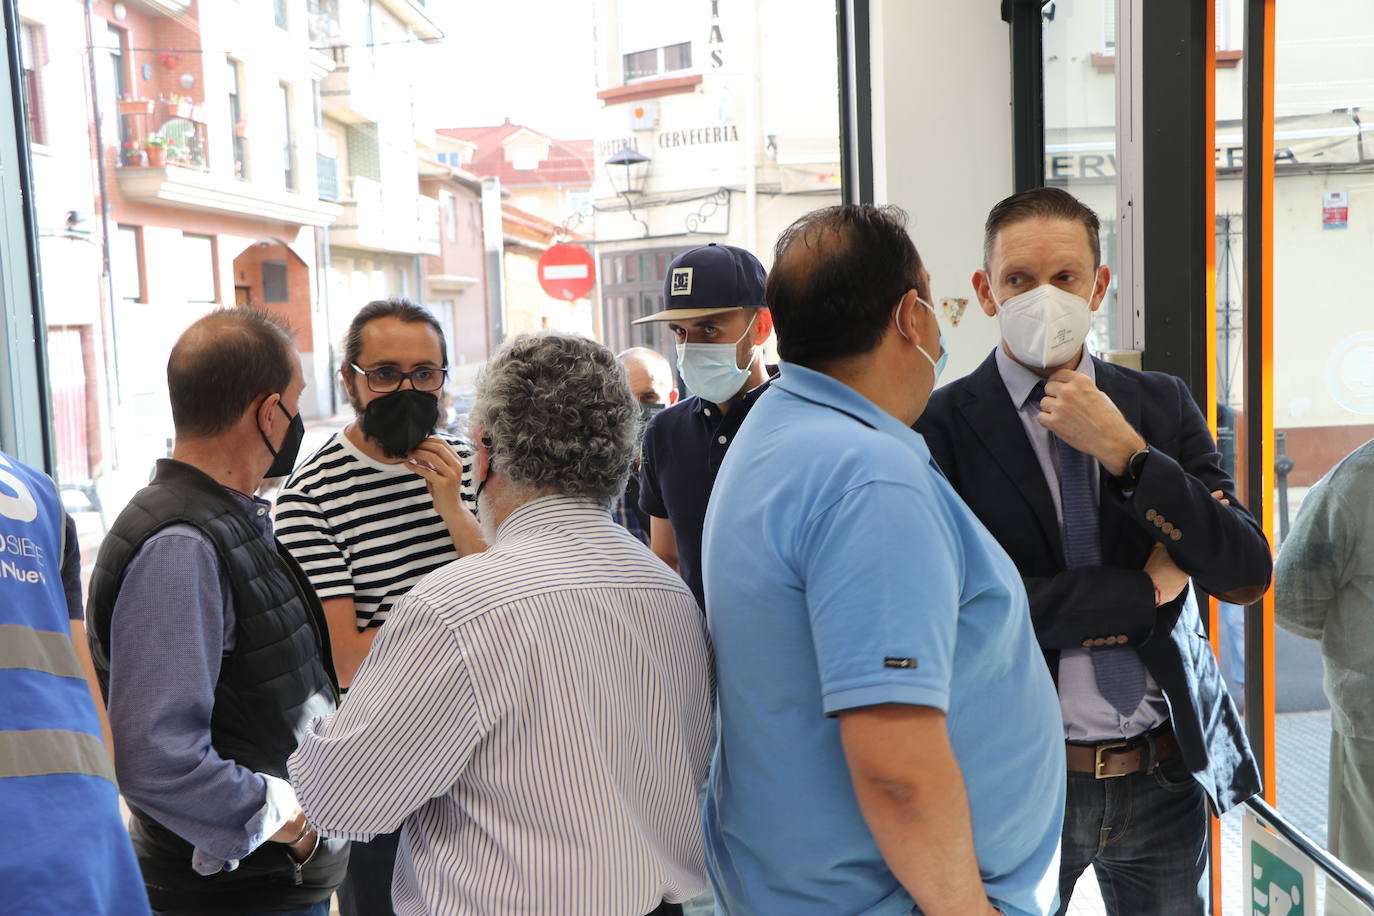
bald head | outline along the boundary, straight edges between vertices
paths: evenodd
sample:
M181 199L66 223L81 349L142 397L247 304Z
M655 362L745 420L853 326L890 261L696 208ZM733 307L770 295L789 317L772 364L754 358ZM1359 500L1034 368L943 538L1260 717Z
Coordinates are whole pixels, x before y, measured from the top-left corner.
M290 331L264 312L245 308L226 308L212 311L189 326L174 345L166 368L173 421L179 439L215 436L233 426L254 401L264 395L284 392L301 370Z
M906 229L906 213L896 208L864 204L834 206L813 211L797 220L781 234L776 244L774 264L768 276L765 296L778 336L778 351L783 360L814 368L865 355L880 343L904 294L913 289L928 302L928 280L918 253Z
M675 402L677 393L674 384L671 366L665 357L656 351L643 347L634 347L621 352L617 357L625 369L632 393L637 403L670 405Z

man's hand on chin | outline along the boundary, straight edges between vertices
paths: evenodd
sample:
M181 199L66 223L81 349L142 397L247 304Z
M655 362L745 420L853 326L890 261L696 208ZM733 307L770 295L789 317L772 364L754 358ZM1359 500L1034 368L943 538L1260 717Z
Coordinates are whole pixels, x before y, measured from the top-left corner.
M1092 456L1114 477L1123 474L1132 455L1146 447L1146 442L1126 420L1114 403L1085 375L1074 370L1060 369L1048 378L1038 420L1040 424L1073 448Z

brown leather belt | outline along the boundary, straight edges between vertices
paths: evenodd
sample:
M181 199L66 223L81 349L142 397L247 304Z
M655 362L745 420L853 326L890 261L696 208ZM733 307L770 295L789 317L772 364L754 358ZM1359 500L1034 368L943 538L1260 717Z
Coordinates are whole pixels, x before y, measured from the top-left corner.
M1118 777L1151 770L1161 761L1176 755L1179 751L1177 741L1171 727L1167 726L1125 741L1097 744L1095 745L1066 743L1067 769L1072 772L1093 774L1097 779Z

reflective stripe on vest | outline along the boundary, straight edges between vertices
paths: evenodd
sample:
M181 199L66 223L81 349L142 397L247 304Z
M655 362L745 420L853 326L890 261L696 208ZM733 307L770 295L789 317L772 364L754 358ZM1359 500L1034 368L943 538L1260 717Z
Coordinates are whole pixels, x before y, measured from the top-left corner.
M79 774L99 777L114 782L111 760L100 738L84 733L61 730L38 729L17 731L0 731L0 778L10 778L67 774Z
M0 624L0 669L28 669L67 678L84 679L85 675L75 655L69 634L38 630L16 624Z

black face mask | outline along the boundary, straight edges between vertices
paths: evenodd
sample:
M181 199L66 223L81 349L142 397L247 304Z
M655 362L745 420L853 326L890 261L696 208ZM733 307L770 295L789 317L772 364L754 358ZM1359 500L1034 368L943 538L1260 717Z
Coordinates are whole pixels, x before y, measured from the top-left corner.
M274 456L274 460L264 475L265 479L288 476L294 468L305 431L299 410L293 418L279 401L277 405L290 419L290 424L279 449L273 448L266 434L260 433L269 451Z
M650 404L646 403L640 403L642 420L645 425L659 412L665 409L666 405L659 403Z
M364 434L378 443L388 458L405 458L436 429L439 417L439 403L436 394L408 389L402 389L372 400L366 407L360 419L361 428Z

